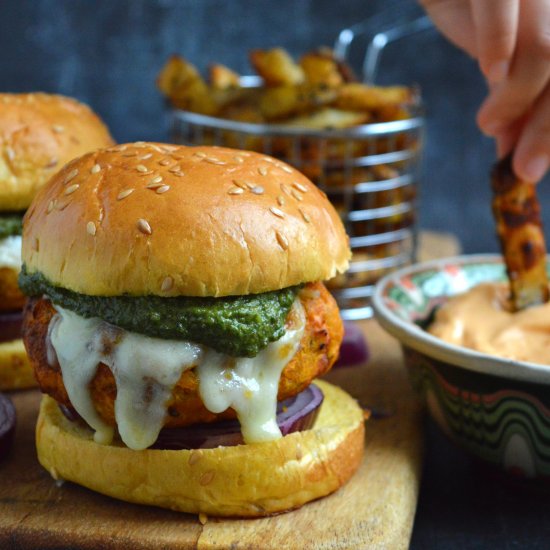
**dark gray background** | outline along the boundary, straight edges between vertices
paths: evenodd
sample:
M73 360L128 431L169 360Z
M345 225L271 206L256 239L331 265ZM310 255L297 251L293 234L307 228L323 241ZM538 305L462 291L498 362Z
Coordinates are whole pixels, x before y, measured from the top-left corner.
M282 45L297 55L321 44L331 45L340 29L362 20L385 7L387 14L382 24L394 22L404 15L422 12L413 0L100 0L1 0L0 12L0 90L14 92L40 90L74 96L91 105L106 120L118 142L141 139L168 140L167 111L153 83L157 72L171 53L179 52L204 69L213 61L222 62L244 73L249 71L246 52L250 49ZM420 83L427 107L428 127L419 223L426 228L452 231L459 236L466 252L495 251L497 247L490 211L487 173L494 156L492 141L482 136L476 127L474 117L486 91L475 63L449 44L435 31L429 31L390 47L384 57L381 83ZM548 202L549 192L544 185L542 202Z
M421 13L412 0L24 0L0 0L0 90L14 92L42 90L74 96L89 104L105 119L117 140L168 140L167 112L154 84L155 75L171 53L182 53L203 69L212 61L222 62L244 73L249 71L246 52L250 49L283 45L296 55L321 44L332 44L339 30L371 15L382 7L390 10L384 21L389 23L410 12ZM486 90L475 64L432 30L392 47L383 60L382 83L420 83L427 108L428 126L420 216L421 227L450 231L458 234L467 252L497 251L490 209L490 196L487 173L494 158L493 143L479 134L473 118ZM545 548L550 534L547 497L511 493L505 485L481 472L434 429L430 422L424 474L411 548ZM550 186L540 186L543 205L549 201Z

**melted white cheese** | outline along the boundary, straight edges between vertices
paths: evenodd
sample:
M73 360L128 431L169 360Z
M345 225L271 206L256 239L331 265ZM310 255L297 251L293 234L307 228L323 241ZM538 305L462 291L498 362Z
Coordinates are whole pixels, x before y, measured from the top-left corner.
M22 237L18 235L10 236L0 239L0 268L8 267L18 271L20 270L22 261L21 256Z
M283 437L276 421L277 394L282 370L295 354L303 334L305 322L303 309L299 300L294 303L292 312L293 326L277 341L267 346L255 358L233 358L208 349L203 361L198 365L199 387L200 395L207 409L215 413L220 413L230 407L235 410L240 421L243 438L246 443L272 440Z
M48 339L53 349L48 349L48 361L53 364L56 356L61 368L64 384L73 407L95 432L94 440L107 445L113 438L114 430L101 419L94 406L89 387L101 362L107 365L113 373L116 382L115 417L121 439L129 447L136 450L147 448L154 443L163 425L171 392L184 370L197 366L199 381L199 392L207 409L214 413L220 413L232 406L237 411L245 443L264 441L282 437L276 422L277 391L281 372L297 351L305 326L305 315L300 301L296 300L291 311L289 326L281 339L270 344L254 358L234 358L190 342L158 339L122 330L96 318L86 319L72 312L56 306L57 313L50 322Z
M99 443L111 443L114 430L99 417L90 394L89 385L95 375L99 363L103 363L111 369L116 382L115 417L121 439L130 448L137 450L147 448L155 442L163 425L166 414L166 407L173 388L184 370L195 366L202 353L202 347L192 343L158 339L121 330L96 318L86 319L70 311L57 307L58 314L51 320L49 337L61 367L63 379L71 404L80 415L96 432L94 438Z

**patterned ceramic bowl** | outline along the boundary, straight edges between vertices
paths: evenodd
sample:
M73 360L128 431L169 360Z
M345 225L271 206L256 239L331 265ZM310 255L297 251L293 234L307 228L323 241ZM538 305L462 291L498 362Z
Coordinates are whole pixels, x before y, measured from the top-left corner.
M505 271L500 255L472 255L428 262L400 270L382 279L376 286L373 302L375 314L381 325L401 342L414 386L424 397L430 414L445 433L458 444L476 456L513 474L529 478L550 476L550 367L496 357L447 343L423 330L435 307L443 303L448 297L465 291L481 282L506 280Z

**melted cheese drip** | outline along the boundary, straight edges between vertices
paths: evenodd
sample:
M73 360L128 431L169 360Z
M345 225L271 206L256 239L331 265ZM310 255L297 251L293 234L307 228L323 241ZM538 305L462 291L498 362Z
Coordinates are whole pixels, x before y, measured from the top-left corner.
M18 235L13 236L9 236L0 240L0 268L9 267L19 272L22 263L21 254L22 238Z
M116 381L117 393L115 404L115 417L121 439L129 448L137 450L147 448L155 442L163 425L166 412L166 406L173 388L184 370L195 366L202 353L201 346L191 343L157 339L121 330L96 318L85 319L70 311L56 307L59 314L55 316L50 325L50 341L56 353L62 372L63 379L71 404L80 415L95 431L94 441L107 444L113 439L113 429L101 419L95 409L88 386L94 377L99 363L103 363L110 367Z
M296 300L291 311L291 326L279 340L269 345L254 358L232 358L211 350L206 353L205 358L198 366L198 374L200 381L199 391L206 408L215 413L220 413L230 407L236 411L245 443L274 440L283 437L276 421L277 394L281 372L296 352L303 334L305 319L303 308L299 300Z
M300 301L296 300L291 311L287 330L281 339L270 344L254 358L233 358L190 342L158 339L122 330L99 319L85 319L72 312L56 306L57 313L50 322L48 339L53 349L48 349L48 361L53 364L56 356L61 368L64 384L73 407L95 432L94 438L97 443L110 444L114 434L113 428L104 422L96 411L89 388L100 362L110 367L116 382L115 417L121 439L128 447L136 450L145 449L155 442L164 423L167 405L173 388L185 370L198 367L199 391L207 409L217 414L231 407L235 408L240 421L245 443L275 439L282 436L276 422L277 393L281 371L297 351L305 326L305 315Z

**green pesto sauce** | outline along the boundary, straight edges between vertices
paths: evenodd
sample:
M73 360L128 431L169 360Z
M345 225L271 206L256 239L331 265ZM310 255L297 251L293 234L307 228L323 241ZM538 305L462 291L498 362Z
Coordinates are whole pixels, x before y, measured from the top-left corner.
M206 345L215 350L232 356L243 357L254 357L271 342L283 337L285 320L299 289L295 287L260 294L217 298L186 297L132 296L126 295L111 297L84 295L53 285L39 272L29 274L24 265L19 277L19 286L26 295L47 295L53 303L70 310L86 318L97 317L127 330L165 339L187 340Z
M0 212L0 239L15 235L22 235L22 220L24 213L20 212Z

